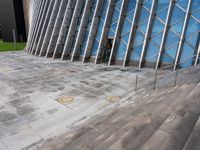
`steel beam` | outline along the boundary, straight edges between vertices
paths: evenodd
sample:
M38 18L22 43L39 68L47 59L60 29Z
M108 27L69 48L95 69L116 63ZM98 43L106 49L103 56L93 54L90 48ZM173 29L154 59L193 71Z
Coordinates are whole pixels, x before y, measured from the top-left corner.
M63 59L68 57L69 55L70 48L72 44L73 40L73 37L76 31L77 25L80 15L82 9L83 1L84 0L77 0L76 6L75 7L74 14L73 14L71 23L69 29L68 36L67 36L63 50L62 57L61 56L62 61Z
M87 60L90 56L91 51L95 37L96 33L97 33L98 25L99 21L102 8L103 4L103 0L98 0L97 3L97 7L96 5L95 11L92 22L90 30L89 35L86 46L84 53L84 55L82 61L83 63L86 62L86 58Z
M43 22L43 26L41 32L38 43L37 44L35 54L36 55L40 54L41 49L43 41L44 41L44 37L46 33L48 25L52 12L53 7L55 2L55 0L50 0L49 6L46 14L45 21Z
M62 54L61 50L62 52L63 48L68 32L72 17L74 10L75 5L77 1L73 0L69 0L67 7L67 9L65 13L63 21L61 27L58 37L58 38L54 52L55 51L54 53L56 53L56 55L60 54L60 55Z
M106 40L107 34L109 30L109 25L111 24L112 18L109 16L112 16L114 11L115 4L115 0L110 0L109 3L107 11L105 20L102 33L99 44L96 57L95 60L95 62L93 63L97 64L99 60L100 60L102 56L101 56L103 51L105 48L106 44Z
M35 41L35 37L39 28L39 25L41 21L43 12L44 12L45 2L47 0L42 0L41 4L41 8L39 14L38 13L38 18L36 24L35 29L32 36L32 40L30 44L30 49L29 51L32 55L32 51L33 45Z
M40 53L39 57L40 56L44 56L46 53L49 43L50 40L52 35L53 29L55 25L55 23L59 9L61 1L62 0L56 0L56 1L53 8L51 17L50 18L46 33L44 39Z
M161 56L163 55L165 44L167 39L168 31L169 33L170 24L173 12L173 10L176 0L171 0L169 3L169 7L168 9L166 21L165 20L165 25L162 38L160 46L158 55L155 69L157 70L160 66L161 62Z
M61 3L58 13L57 17L53 31L49 44L47 49L46 56L47 57L51 57L53 54L56 44L56 42L58 38L58 36L62 23L66 9L68 1L69 0L62 0Z
M33 16L33 21L32 19L31 26L30 25L31 29L29 32L29 35L27 45L27 52L30 52L30 49L31 43L33 39L33 32L34 34L36 23L37 25L38 16L41 10L41 5L42 1L37 1L34 6L36 6L32 9L35 10L36 10L36 11Z
M150 12L150 14L149 18L146 32L145 36L142 50L139 63L139 68L142 68L145 62L145 58L146 56L147 50L151 35L154 21L155 17L155 13L157 8L158 0L152 0L152 4Z
M127 46L124 60L123 64L124 68L128 63L130 60L130 58L132 47L137 29L139 18L141 12L141 8L142 6L143 0L137 0L136 6L135 9L132 23L131 27L130 34Z
M33 43L31 49L31 54L35 54L36 44L37 43L42 29L42 25L44 21L46 13L48 8L49 2L49 0L44 0L46 1L44 5L43 12L39 23L37 31L35 35Z
M188 3L187 9L186 13L183 27L181 36L177 52L175 60L175 62L173 70L175 71L177 68L177 66L180 60L181 51L182 51L185 40L185 35L187 30L190 14L191 16L191 12L192 0L189 0Z
M118 42L120 38L121 29L123 24L123 22L125 18L126 14L126 10L128 6L128 0L123 0L121 8L121 10L118 23L117 26L117 27L114 39L113 44L111 51L110 57L109 60L108 65L112 65L110 64L114 63L116 53L114 52L117 46Z
M75 45L75 47L74 47L71 59L72 62L79 54L79 51L81 46L82 40L83 42L84 35L86 28L86 27L89 17L90 12L92 8L93 0L87 0L86 5L84 10L83 15L81 22L79 31Z

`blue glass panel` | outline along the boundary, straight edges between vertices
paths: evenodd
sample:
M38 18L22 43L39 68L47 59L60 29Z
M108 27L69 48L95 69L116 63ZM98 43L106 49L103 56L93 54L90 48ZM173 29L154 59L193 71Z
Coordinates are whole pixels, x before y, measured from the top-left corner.
M194 49L193 49L189 46L186 44L185 44L182 51L180 61L181 62L180 66L184 68L192 65L193 60L191 59L194 55Z
M121 60L123 60L125 55L127 45L126 47L126 43L125 45L121 40L120 42L117 55L116 58L116 59Z
M139 61L140 59L142 49L143 45L142 43L141 45L140 45L134 49L134 50L131 55L131 60L134 60Z

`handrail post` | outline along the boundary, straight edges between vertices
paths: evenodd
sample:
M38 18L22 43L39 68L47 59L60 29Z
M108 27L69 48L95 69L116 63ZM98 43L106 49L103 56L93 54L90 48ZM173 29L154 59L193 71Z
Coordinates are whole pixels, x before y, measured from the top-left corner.
M174 88L176 86L178 74L178 68L176 71L174 83Z
M156 69L155 74L154 82L154 86L153 90L157 89L156 88L157 76L158 69Z
M138 74L136 75L135 88L135 93L137 91L138 83Z

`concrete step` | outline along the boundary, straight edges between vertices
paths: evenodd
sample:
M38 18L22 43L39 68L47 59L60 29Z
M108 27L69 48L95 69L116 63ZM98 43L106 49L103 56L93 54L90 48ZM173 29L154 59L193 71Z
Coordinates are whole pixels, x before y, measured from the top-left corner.
M184 150L200 150L200 143L199 145L200 138L200 117L199 117L197 122L196 123L190 136L183 149Z
M189 93L194 89L195 85L194 85L189 89L187 86L181 87L185 89L185 94L178 98L179 99L184 98L184 96L186 100L181 103L176 109L168 118L162 125L152 136L144 145L141 149L144 150L155 150L159 149L166 150L177 150L182 149L190 134L197 120L199 115L197 114L196 109L192 109L194 105L187 105L190 104L189 100L186 98ZM173 106L174 108L177 106ZM177 102L174 103L178 104Z

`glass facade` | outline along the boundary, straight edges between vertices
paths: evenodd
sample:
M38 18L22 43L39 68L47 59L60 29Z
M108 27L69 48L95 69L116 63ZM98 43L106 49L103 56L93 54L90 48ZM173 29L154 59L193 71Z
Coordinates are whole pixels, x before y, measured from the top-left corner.
M90 11L85 15L89 16L87 20L84 24L86 29L80 35L79 30L81 27L81 23L84 19L83 12L86 6L86 2L78 9L81 9L81 13L75 29L76 29L69 52L72 54L77 43L78 35L82 36L82 40L77 44L81 45L79 52L80 58L84 57L85 50L89 48L89 57L97 58L100 41L105 41L105 46L100 53L104 53L108 49L106 44L109 40L109 48L115 53L114 58L115 61L124 61L126 58L126 51L128 50L129 59L127 64L133 64L130 62L140 62L144 60L143 64L148 63L155 67L158 63L160 67L168 65L182 68L188 67L194 65L197 61L199 64L200 40L200 2L197 0L87 0L92 2L91 3ZM96 10L99 4L103 5L102 6L97 14ZM138 13L137 20L134 20L136 12ZM92 43L87 41L92 39ZM134 35L131 41L131 35ZM132 33L134 29L134 34Z

